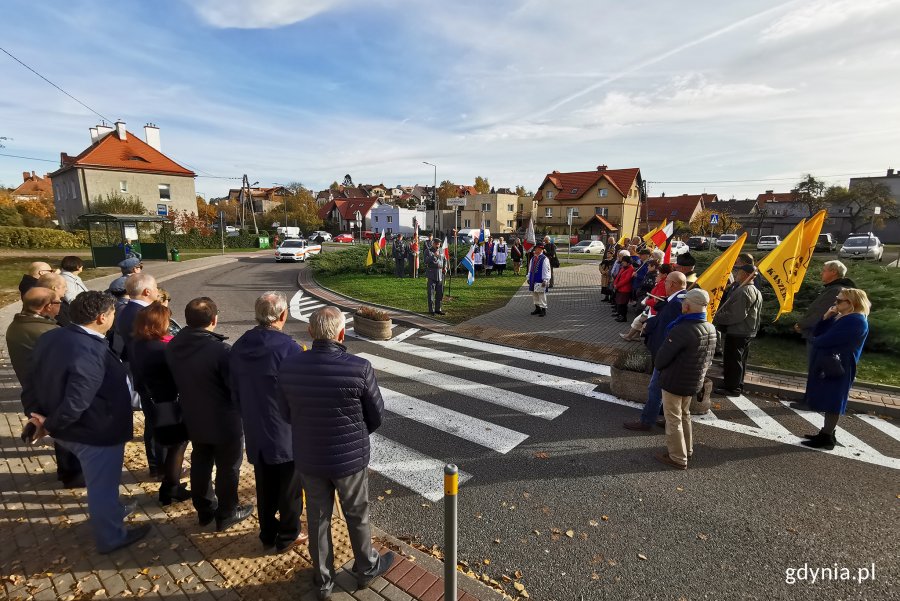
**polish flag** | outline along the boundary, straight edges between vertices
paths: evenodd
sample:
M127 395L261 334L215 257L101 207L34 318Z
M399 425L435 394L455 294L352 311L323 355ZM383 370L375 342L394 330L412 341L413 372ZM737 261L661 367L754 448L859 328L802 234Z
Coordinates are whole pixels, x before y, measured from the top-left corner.
M524 238L523 243L524 250L527 252L531 250L535 246L536 242L533 220L534 219L530 219Z
M446 263L449 264L450 257L449 253L449 249L448 240L446 236L441 247L441 250L445 258Z
M378 246L383 250L385 249L386 245L386 239L384 230L382 230L381 233L378 243Z
M672 236L674 232L674 222L669 222L662 228L656 232L651 237L651 241L655 244L657 248L662 248Z

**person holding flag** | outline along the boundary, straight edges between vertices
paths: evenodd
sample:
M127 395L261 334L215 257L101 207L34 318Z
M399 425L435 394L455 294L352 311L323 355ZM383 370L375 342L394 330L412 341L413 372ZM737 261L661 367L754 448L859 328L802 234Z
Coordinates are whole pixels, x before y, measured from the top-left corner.
M380 242L384 239L382 231L382 236L381 240L375 240L374 239L371 241L365 262L365 266L368 267L372 266L376 261L383 247Z
M723 385L714 391L729 397L739 396L742 392L750 343L757 333L761 322L762 296L760 291L753 283L757 271L753 265L741 264L734 267L734 277L737 288L732 289L714 316L713 323L724 335L723 353Z
M415 224L415 232L411 243L409 249L412 256L412 278L418 278L419 262L419 239L418 224Z
M530 218L523 242L523 248L526 258L530 260L532 251L536 244L536 240L533 219Z
M426 249L425 260L425 264L427 280L427 296L429 312L430 315L445 315L441 307L443 296L443 284L446 267L445 254L441 252L440 241L438 238L432 238L431 248Z
M472 244L469 250L460 262L467 271L467 284L471 286L474 282L475 276L475 255L477 251L477 244Z
M513 263L514 274L519 277L521 264L525 255L525 250L521 242L518 238L514 238L510 247L510 253Z
M543 243L539 243L534 248L534 255L529 263L528 272L528 280L529 290L532 292L535 309L530 315L546 316L547 303L547 299L546 295L550 285L551 271L549 259L544 254L544 247Z

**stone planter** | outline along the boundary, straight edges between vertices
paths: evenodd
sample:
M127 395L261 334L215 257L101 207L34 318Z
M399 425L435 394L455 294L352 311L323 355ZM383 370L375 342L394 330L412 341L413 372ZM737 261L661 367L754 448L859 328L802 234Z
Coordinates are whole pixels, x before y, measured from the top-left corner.
M354 314L353 319L354 332L366 338L374 340L387 340L391 338L392 334L392 322L390 319L383 321L373 320Z
M645 404L647 399L647 392L651 376L650 374L619 369L611 366L610 391L615 396L630 401Z

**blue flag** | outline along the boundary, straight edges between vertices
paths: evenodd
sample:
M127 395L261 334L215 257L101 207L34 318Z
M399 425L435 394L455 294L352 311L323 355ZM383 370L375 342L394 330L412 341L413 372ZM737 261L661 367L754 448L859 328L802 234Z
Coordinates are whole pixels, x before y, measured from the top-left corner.
M474 255L476 246L472 245L469 251L463 258L461 262L468 272L467 277L467 281L468 285L472 285L474 281L475 277Z
M478 243L480 244L484 244L485 240L485 225L483 217L482 217L481 221L481 225L479 233Z

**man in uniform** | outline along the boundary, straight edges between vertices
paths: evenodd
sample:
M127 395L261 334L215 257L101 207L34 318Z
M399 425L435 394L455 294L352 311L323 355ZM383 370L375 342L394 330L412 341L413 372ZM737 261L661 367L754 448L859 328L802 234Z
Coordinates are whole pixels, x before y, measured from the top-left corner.
M427 291L428 305L430 314L445 315L441 308L443 293L443 284L445 269L445 259L443 255L440 251L440 239L432 238L430 247L426 248L425 261L428 288Z
M392 244L392 256L395 262L395 277L403 278L405 274L405 263L408 252L408 248L404 242L402 234L397 234Z

